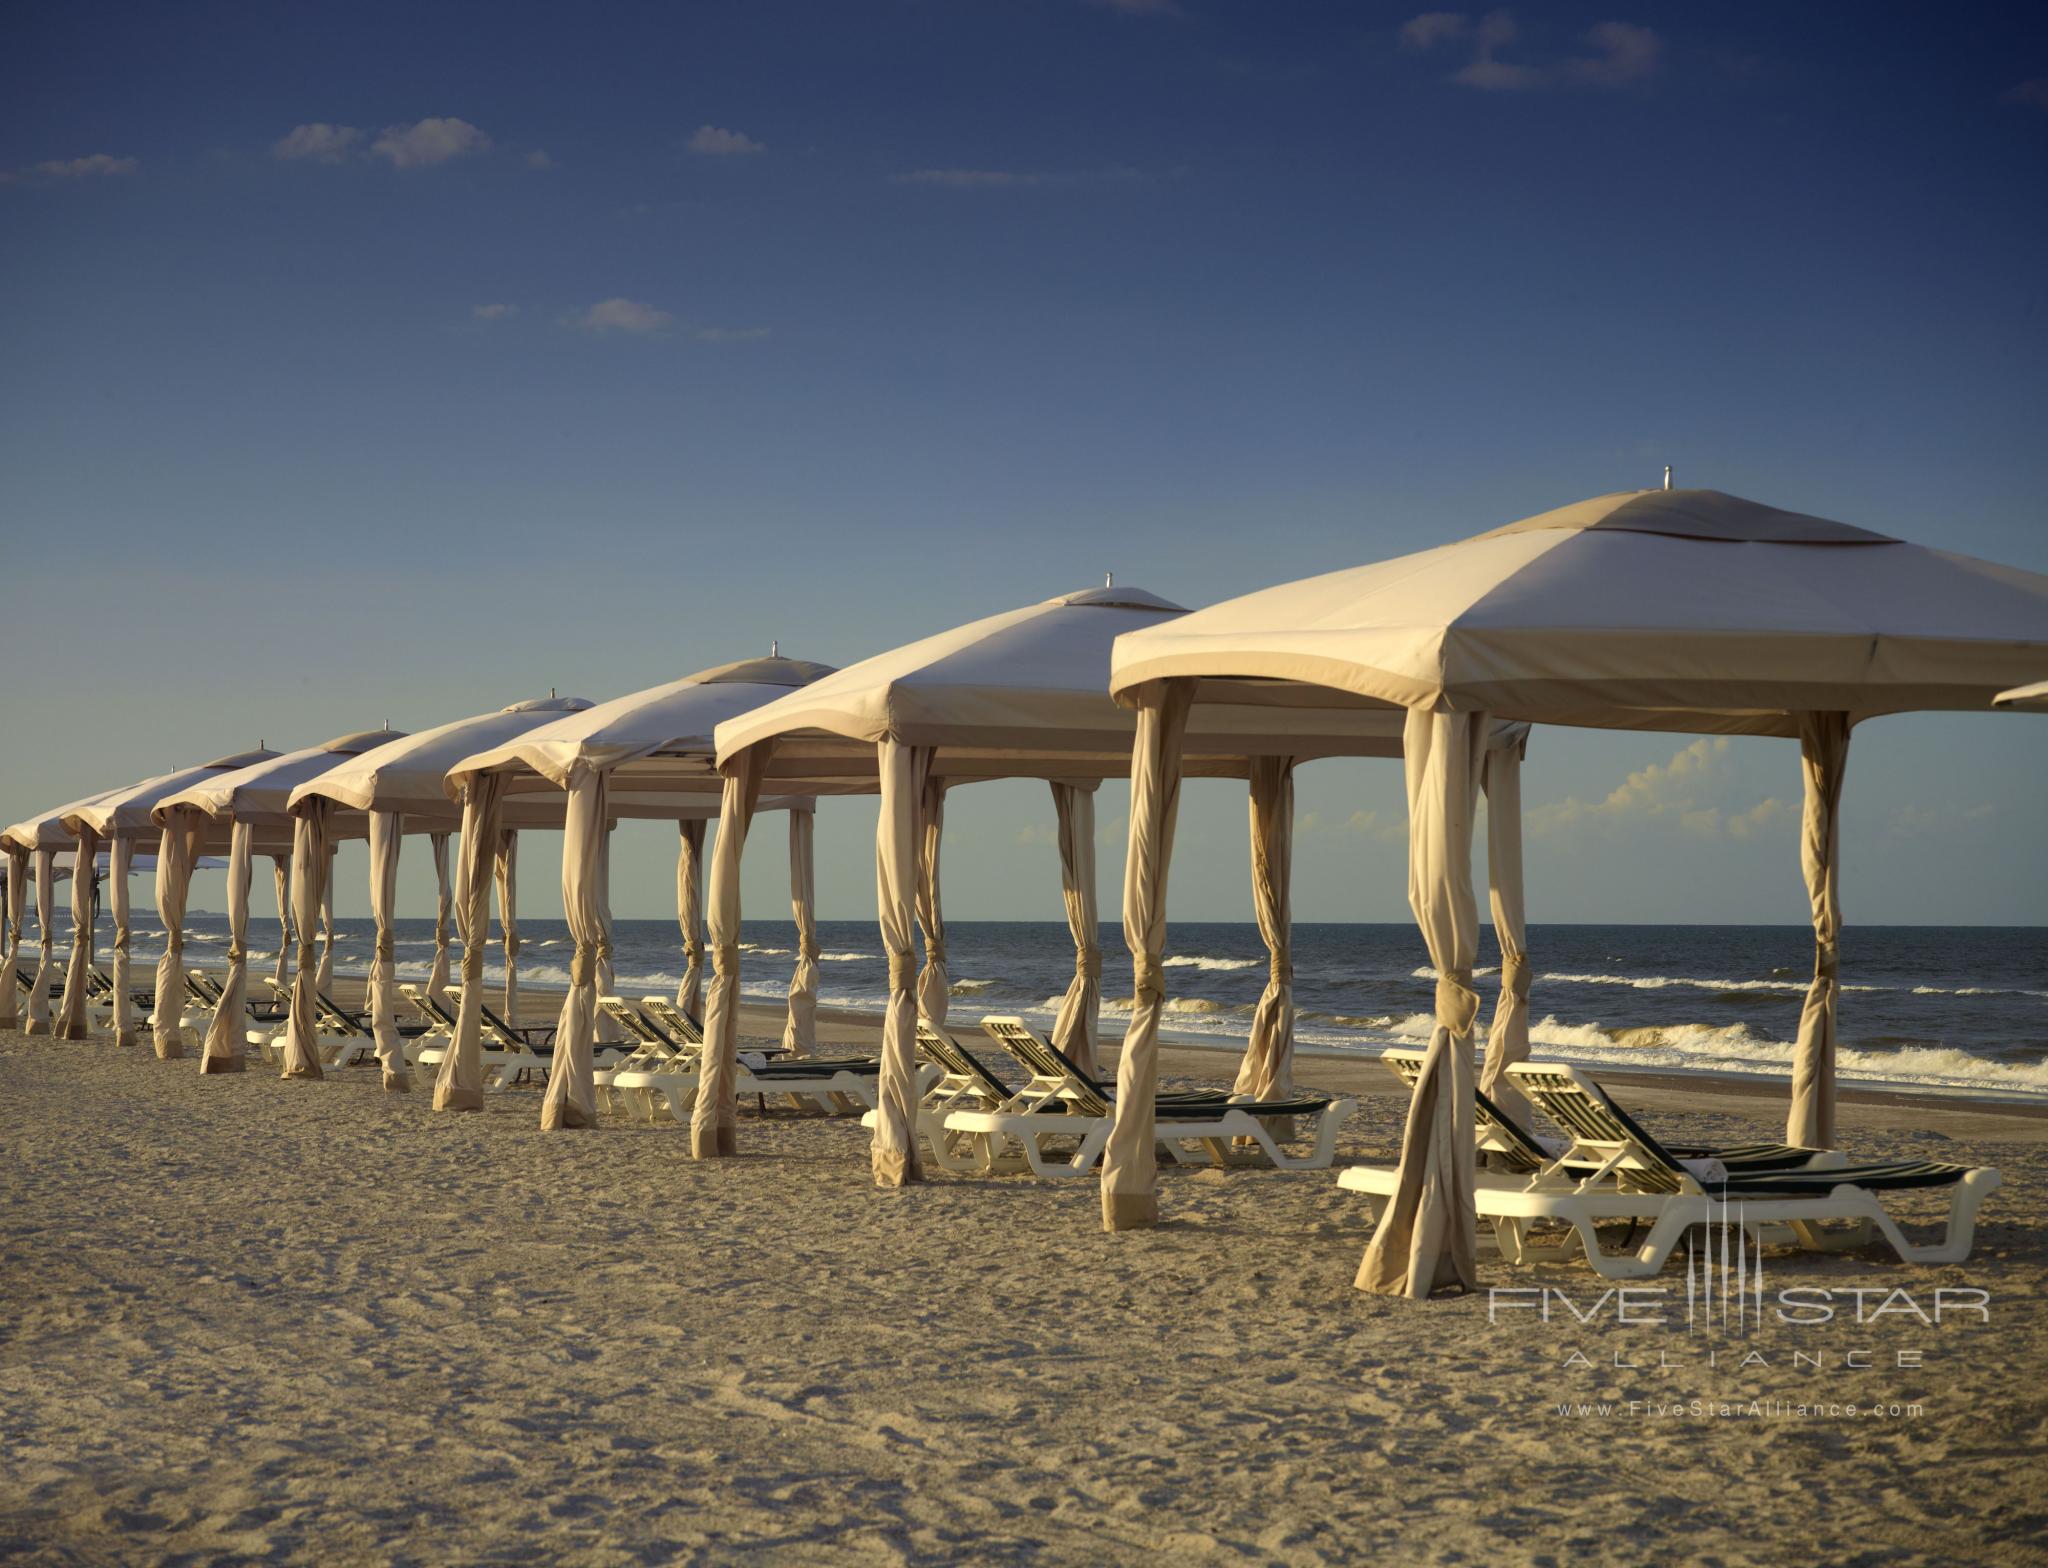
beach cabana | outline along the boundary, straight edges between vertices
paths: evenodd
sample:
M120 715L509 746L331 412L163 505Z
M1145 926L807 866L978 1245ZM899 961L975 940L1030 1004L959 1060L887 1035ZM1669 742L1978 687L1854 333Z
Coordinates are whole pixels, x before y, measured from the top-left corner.
M1116 650L1112 687L1160 735L1184 686L1231 678L1260 700L1281 703L1333 689L1406 709L1411 901L1439 975L1435 1031L1409 1113L1399 1180L1358 1275L1361 1288L1413 1296L1476 1283L1470 1032L1479 1002L1470 982L1478 926L1469 883L1472 808L1487 717L1609 728L1779 736L1800 740L1805 796L1800 853L1815 926L1815 968L1799 1028L1787 1142L1817 1148L1834 1143L1834 1058L1839 929L1837 819L1850 733L1865 718L1914 709L1989 709L1996 693L2048 664L2048 578L1710 490L1616 492L1560 508L1452 545L1256 592L1124 640ZM1149 1097L1150 1084L1120 1082L1120 1101ZM1120 1172L1105 1166L1106 1205Z
M455 908L463 944L460 1031L442 1066L435 1097L436 1108L481 1108L482 1081L480 1043L482 979L491 884L497 880L506 960L508 1013L516 1017L516 962L519 945L514 902L516 835L520 826L559 828L564 816L557 802L504 811L475 800L453 804L443 786L448 767L473 752L592 705L585 699L549 695L407 735L341 761L291 790L286 807L294 820L293 895L300 931L300 973L294 980L282 1076L321 1078L315 1041L316 999L304 971L311 957L305 925L324 891L330 847L344 813L363 813L370 852L370 896L380 949L390 949L402 832L461 833ZM394 1025L376 1035L388 1090L408 1087ZM372 1017L391 1021L395 1012L392 968L381 961L373 967Z
M2048 711L2048 680L2029 685L2017 687L1999 694L1995 701L1995 706L2008 710Z
M77 839L64 825L64 816L112 791L103 791L11 825L0 836L0 844L9 859L10 963L16 962L29 882L33 878L38 925L38 958L33 984L29 994L24 1030L32 1036L52 1033L49 993L54 966L56 862L59 854L74 851ZM76 880L86 885L83 903L86 912L87 938L90 942L91 876ZM73 897L74 920L81 901L75 883Z
M766 784L829 793L880 793L877 853L879 918L890 971L873 1161L876 1182L891 1186L921 1178L915 1134L915 1029L919 1013L943 1025L949 993L939 863L945 796L953 786L997 778L1043 778L1051 788L1060 825L1061 875L1077 962L1055 1029L1056 1044L1093 1069L1100 990L1095 893L1093 793L1102 779L1130 771L1135 720L1107 695L1110 649L1121 633L1175 622L1185 610L1143 590L1105 585L995 615L875 656L718 728L718 763L725 776L725 822L712 872L713 943L737 941L739 852L750 801ZM1399 755L1399 726L1392 715L1340 692L1312 694L1289 706L1250 703L1221 688L1202 691L1181 717L1188 774L1251 780L1254 858L1274 850L1290 816L1293 760L1339 755ZM1292 1018L1285 880L1261 877L1256 900L1272 958L1272 983L1258 1013L1241 1083L1262 1093L1285 1087ZM734 1024L715 992L707 1020L706 1083L693 1109L693 1148L699 1157L732 1151ZM1141 974L1133 1030L1156 1028L1163 987L1157 953ZM917 972L914 930L922 927L927 963ZM1144 923L1164 941L1163 913Z
M244 768L207 777L158 801L151 815L161 834L158 877L158 908L168 943L158 970L158 995L175 985L182 968L183 929L191 863L202 849L228 850L228 965L220 1000L209 1023L201 1055L201 1073L212 1074L243 1071L246 1024L249 895L255 854L270 854L275 862L291 853L295 824L287 809L291 790L348 759L403 737L386 727L338 737L322 744L267 758ZM182 1051L176 1016L159 1011L155 1027L158 1056L176 1056ZM378 1046L385 1072L404 1075L405 1064L393 1030L378 1031ZM363 826L338 820L333 837L364 833ZM372 964L388 963L387 944L380 941ZM290 903L280 894L280 922L283 926ZM331 911L331 887L322 907Z
M569 989L559 1019L542 1118L542 1128L590 1126L597 1120L592 1060L598 996L610 990L609 827L619 818L674 819L679 824L678 913L684 968L676 1005L693 1018L700 1018L703 958L701 862L706 820L718 813L723 785L713 763L713 732L719 723L833 674L831 667L776 655L717 667L567 715L461 760L450 771L445 782L450 799L490 799L495 810L513 814L538 807L564 814L562 901L575 945ZM814 1049L818 962L813 865L814 805L808 796L760 801L755 808L789 811L791 900L798 937L783 1043L796 1055ZM713 964L721 976L736 972L736 951Z

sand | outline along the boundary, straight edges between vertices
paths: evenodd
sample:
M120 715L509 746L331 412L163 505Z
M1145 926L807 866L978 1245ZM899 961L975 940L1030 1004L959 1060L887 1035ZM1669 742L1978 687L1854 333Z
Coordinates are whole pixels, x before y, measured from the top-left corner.
M201 1080L194 1061L0 1034L0 1558L37 1562L858 1562L1089 1563L1167 1552L1197 1563L2037 1563L2048 1512L2040 1487L2048 1240L2037 1217L2048 1123L2033 1114L1855 1098L1842 1117L1851 1150L1909 1150L2003 1168L1970 1264L1914 1270L1877 1253L1767 1258L1770 1286L1986 1290L1991 1318L1725 1330L1546 1324L1477 1296L1419 1306L1360 1295L1350 1284L1367 1231L1363 1208L1325 1173L1166 1174L1159 1231L1103 1235L1093 1181L944 1180L896 1193L873 1189L856 1123L744 1117L741 1159L695 1164L672 1127L539 1134L537 1089L495 1095L482 1115L434 1115L425 1094L385 1096L364 1068L312 1085L251 1073ZM1631 1088L1675 1137L1753 1137L1782 1115L1781 1102L1731 1085ZM1560 1402L1754 1399L1920 1405L1917 1416L1559 1414ZM1315 1062L1303 1076L1367 1093L1340 1158L1387 1158L1398 1141L1401 1105L1369 1067ZM1584 1268L1510 1269L1485 1262L1490 1285L1555 1285L1586 1311L1601 1294ZM1219 1058L1175 1053L1174 1073L1222 1076ZM827 1034L859 1039L871 1023L832 1017Z

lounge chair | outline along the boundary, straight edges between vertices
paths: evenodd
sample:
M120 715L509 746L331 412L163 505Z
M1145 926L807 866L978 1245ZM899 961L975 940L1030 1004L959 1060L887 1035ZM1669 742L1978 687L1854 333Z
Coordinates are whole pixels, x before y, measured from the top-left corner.
M479 1029L485 1088L498 1092L531 1078L546 1079L552 1047L531 1048L522 1039L505 1033L488 1019L480 1016ZM458 1032L457 1014L414 984L401 984L400 995L433 1026L409 1042L409 1060L416 1069L436 1068L442 1063ZM447 990L450 1001L460 1008L461 987L450 985Z
M875 1058L821 1057L771 1061L770 1056L783 1054L781 1047L740 1051L735 1094L754 1096L765 1113L767 1095L785 1096L793 1108L833 1114L856 1114L875 1105L879 1063ZM665 997L647 996L640 1003L648 1027L660 1029L672 1054L669 1060L613 1069L600 1085L653 1122L664 1109L679 1123L690 1115L700 1078L703 1038L699 1027Z
M1085 1176L1097 1166L1112 1127L1113 1103L1097 1081L1013 1016L991 1015L982 1020L984 1031L1018 1056L1034 1077L1008 1104L992 1109L958 1109L942 1118L945 1131L1010 1140L996 1158L1015 1152L1035 1176L1050 1177ZM1160 1157L1167 1163L1245 1164L1255 1159L1279 1169L1319 1169L1331 1164L1337 1132L1355 1107L1355 1101L1315 1097L1260 1102L1205 1093L1197 1097L1163 1097L1155 1104L1155 1131ZM1280 1118L1310 1117L1316 1133L1306 1154L1289 1155L1271 1124Z
M1572 1134L1567 1150L1535 1174L1478 1171L1474 1190L1479 1215L1491 1221L1496 1243L1509 1262L1566 1261L1581 1255L1605 1279L1651 1278L1661 1270L1692 1226L1741 1226L1761 1243L1788 1242L1814 1251L1863 1247L1879 1234L1905 1263L1954 1263L1970 1255L1977 1210L2001 1182L1997 1170L1914 1160L1759 1171L1730 1170L1710 1160L1685 1160L1635 1123L1588 1078L1568 1065L1524 1063L1507 1069L1522 1090ZM1925 1245L1911 1242L1884 1208L1880 1193L1951 1190L1949 1211L1940 1240ZM1399 1180L1394 1167L1355 1167L1340 1174L1340 1187L1380 1198L1391 1196ZM1610 1252L1601 1245L1596 1226L1608 1220L1650 1221L1642 1244ZM1561 1242L1532 1242L1530 1228L1540 1223L1567 1226ZM1582 1118L1587 1103L1605 1106L1598 1124ZM1619 1141L1604 1136L1616 1126L1624 1131Z
M375 1040L367 1022L338 1006L315 986L313 994L315 1018L314 1053L324 1065L338 1067L375 1063ZM274 1031L269 1040L269 1053L281 1053L289 1027L291 985L280 986L272 976L261 976L260 981L286 1009L285 1027Z
M915 1132L924 1140L935 1166L962 1175L1004 1174L1028 1169L1026 1157L1013 1140L988 1133L948 1130L944 1119L954 1111L996 1111L1013 1102L1019 1092L1003 1082L978 1057L949 1034L919 1016L915 1043L931 1077L915 1113ZM879 1112L867 1111L861 1123L872 1130Z

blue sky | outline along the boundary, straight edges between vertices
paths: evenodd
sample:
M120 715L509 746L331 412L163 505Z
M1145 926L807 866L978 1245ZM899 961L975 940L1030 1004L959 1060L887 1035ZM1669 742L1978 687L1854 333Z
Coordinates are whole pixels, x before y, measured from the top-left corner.
M302 744L383 720L416 728L557 687L600 698L767 647L841 663L939 627L1097 580L1105 569L1188 604L1461 536L1585 495L1678 477L2044 571L2043 176L2048 173L2048 27L2028 7L1522 6L1500 11L1182 1L756 4L670 6L77 5L21 11L0 54L0 622L11 677L0 699L2 817L251 742ZM1535 919L1802 920L1792 747L1546 731L1529 766L1531 912ZM1884 720L1858 731L1844 810L1850 919L2048 921L2047 724L2000 716ZM1305 769L1300 918L1403 918L1399 776L1383 765ZM988 785L952 807L947 896L957 918L1060 914L1042 789ZM1183 919L1245 916L1242 792L1191 785L1174 888ZM843 802L821 819L820 898L830 916L872 912L871 807ZM662 913L670 895L666 837L626 829L613 882L621 913ZM750 859L749 909L781 908L775 844ZM1105 793L1105 908L1114 909L1122 803ZM552 847L537 841L526 858L537 916Z

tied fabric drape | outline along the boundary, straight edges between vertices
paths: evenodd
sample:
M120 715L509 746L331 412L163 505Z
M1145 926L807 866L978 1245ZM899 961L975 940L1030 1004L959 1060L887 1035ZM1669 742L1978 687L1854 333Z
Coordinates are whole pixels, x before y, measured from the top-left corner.
M114 925L112 958L113 1020L117 1046L134 1046L137 1042L131 979L130 919L131 915L129 880L131 872L134 837L123 834L112 841L110 860L111 913Z
M0 911L0 921L4 921L4 930L0 930L0 963L4 963L4 974L0 974L0 1029L13 1030L19 1026L17 975L26 902L29 857L26 850L10 845L7 850L8 861L5 906Z
M518 832L514 829L505 829L500 832L494 865L494 870L505 970L502 1017L516 1028L520 1023L517 959L521 944L516 911L516 895Z
M817 997L819 986L819 944L815 918L814 812L794 809L789 812L789 868L792 912L796 930L796 960L788 991L787 1016L782 1044L794 1056L808 1056L815 1050Z
M1803 1004L1792 1069L1792 1097L1785 1141L1800 1147L1831 1149L1835 1141L1835 1083L1839 945L1841 918L1839 891L1839 811L1850 738L1850 720L1844 712L1801 713L1800 734L1804 795L1801 836L1801 863L1809 895L1815 938L1814 975Z
M294 933L292 913L290 858L286 855L272 855L273 880L280 933L272 980L278 989L284 988L290 973L290 954Z
M679 821L679 847L677 867L677 909L685 967L676 995L677 1008L700 1026L703 1018L704 914L702 875L702 854L706 825L701 819Z
M1155 1120L1159 1028L1164 1006L1163 958L1166 939L1166 892L1182 775L1182 750L1193 693L1192 681L1160 681L1137 687L1138 713L1132 761L1130 824L1123 898L1124 935L1134 968L1134 1003L1119 1062L1114 1122L1104 1151L1101 1196L1104 1228L1112 1231L1152 1226L1157 1220Z
M209 1020L202 1052L201 1069L202 1075L244 1071L243 1047L246 1035L247 947L253 855L253 830L249 824L237 820L232 828L227 879L229 937L226 975L222 983L222 995ZM160 969L157 994L160 1019L167 994L164 975Z
M1269 954L1269 980L1256 1007L1246 1052L1235 1082L1235 1091L1261 1100L1283 1098L1292 1092L1292 1057L1295 1016L1291 954L1291 868L1294 807L1294 758L1258 757L1250 760L1249 805L1251 880L1256 919Z
M1488 809L1488 864L1490 909L1502 959L1500 986L1478 1085L1494 1104L1526 1127L1529 1123L1527 1102L1505 1070L1510 1064L1528 1060L1530 1050L1528 1014L1531 973L1528 956L1524 890L1521 805L1522 747L1518 744L1489 750L1482 770Z
M1477 908L1472 887L1472 832L1489 723L1486 713L1434 713L1410 709L1403 732L1410 832L1409 901L1436 971L1435 1026L1407 1116L1396 1188L1389 1196L1354 1283L1362 1290L1421 1299L1440 1289L1473 1290L1477 1286L1473 1060L1470 1040L1481 1001L1471 982L1477 947Z
M426 989L428 995L445 1007L448 1001L447 990L450 978L450 941L453 900L450 871L449 833L442 832L429 834L431 856L436 875L437 895L434 935L434 953Z
M736 1098L741 900L740 871L746 837L756 810L772 747L765 743L740 752L725 768L718 832L713 852L707 910L713 973L706 1004L698 1090L692 1110L691 1141L693 1158L704 1159L737 1153Z
M184 994L184 923L191 876L204 840L205 825L197 812L181 808L171 811L161 833L154 887L158 915L164 927L166 946L157 964L152 1032L155 1052L160 1059L172 1060L185 1054L178 998Z
M411 1088L410 1070L395 1019L395 915L397 883L402 841L402 819L397 812L371 811L368 818L369 896L374 926L373 947L367 985L367 999L375 1050L380 1063L382 1087L389 1092L407 1092Z
M311 796L299 807L294 826L292 898L298 941L281 1077L317 1079L323 1077L318 1048L318 967L316 939L330 861L329 834L333 802L325 797Z
M927 776L920 800L918 838L919 850L915 913L925 941L925 963L918 977L917 996L919 1012L936 1027L945 1026L950 1003L950 984L941 896L941 852L946 785L943 779Z
M34 853L34 873L38 927L38 959L32 988L29 996L25 1032L31 1036L51 1033L51 1016L48 993L54 959L54 849L38 847Z
M504 774L488 772L469 775L464 792L455 907L456 919L463 946L461 965L462 987L455 1039L448 1046L437 1077L433 1103L436 1110L481 1111L483 1103L481 1032L482 985L488 934L491 869L499 830Z
M321 947L317 971L317 986L322 993L330 992L333 984L333 958L335 942L334 913L334 887L335 847L331 845L323 859L321 878L322 894L320 908Z
M602 872L606 842L610 774L607 770L579 771L567 793L563 830L562 895L564 912L574 946L569 984L559 1016L541 1119L542 1130L589 1127L597 1124L592 1056L598 993L597 948L607 924L607 890Z
M1050 786L1055 806L1064 904L1075 951L1074 973L1059 1008L1053 1030L1053 1043L1089 1073L1097 1072L1101 962L1096 884L1095 783L1053 782Z
M598 995L616 995L614 955L614 934L609 911L609 886L611 835L617 825L617 820L606 818L599 848L597 875L599 920L596 948ZM610 1015L599 1012L594 1021L594 1037L598 1042L615 1043L621 1038L621 1031Z
M878 742L880 798L877 839L878 918L888 966L888 994L871 1159L874 1182L879 1186L896 1187L923 1180L915 1129L917 992L916 917L921 901L924 836L920 820L927 801L933 750L886 739Z
M77 836L71 887L72 943L56 1028L57 1038L76 1041L88 1039L90 1033L87 1009L90 975L95 959L94 903L99 837L91 828L81 828Z

